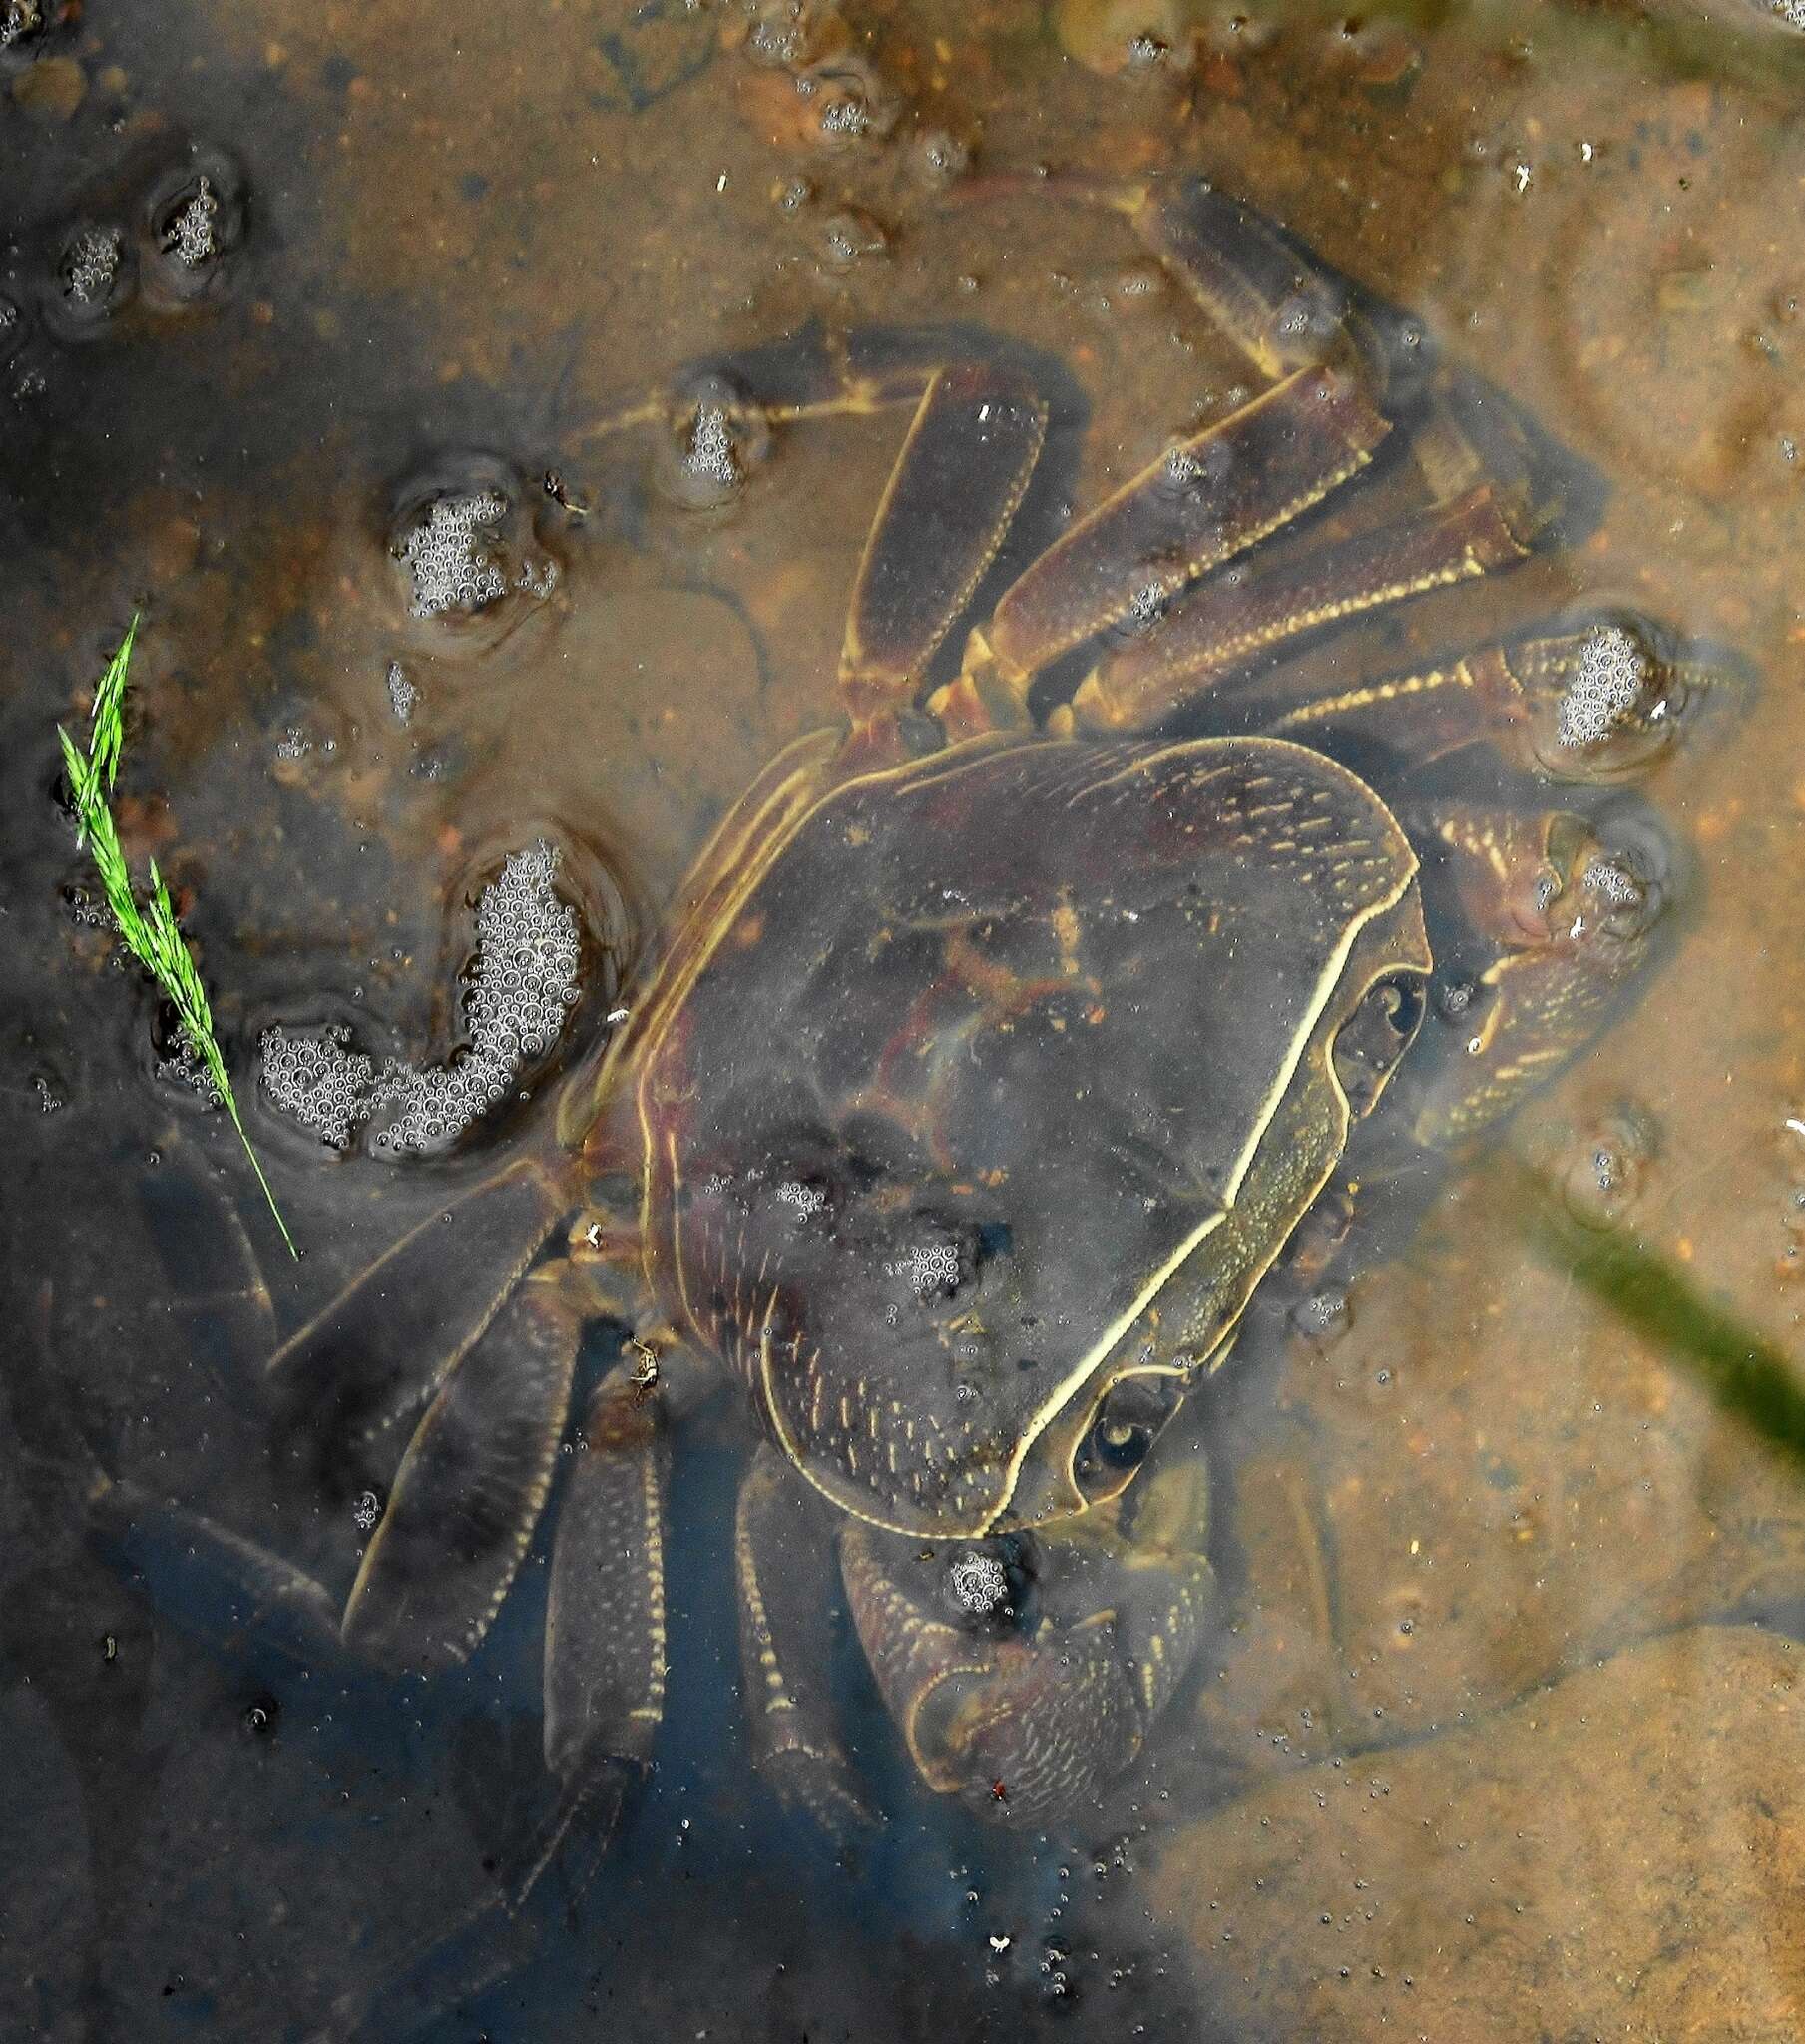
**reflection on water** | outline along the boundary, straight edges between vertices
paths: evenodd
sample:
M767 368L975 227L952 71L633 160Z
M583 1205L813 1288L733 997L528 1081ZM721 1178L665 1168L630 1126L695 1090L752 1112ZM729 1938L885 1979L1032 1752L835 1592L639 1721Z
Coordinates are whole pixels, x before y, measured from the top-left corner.
M72 2039L372 2034L631 2037L1795 2035L1790 1893L1805 1503L1792 1450L1804 1209L1797 26L1745 3L1359 19L1174 0L869 4L581 0L542 10L0 0L0 563L4 565L6 1440L0 1943L12 1961L5 2034ZM1352 1216L1321 1206L1255 1302L1231 1366L1186 1401L1139 1484L1139 1556L1198 1583L1207 1546L1214 1604L1190 1673L1076 1806L1002 1826L924 1788L866 1665L871 1611L843 1602L806 1537L781 1571L788 1607L817 1635L855 1791L883 1814L844 1841L786 1813L753 1766L733 1569L735 1499L753 1437L742 1399L699 1405L677 1432L662 1590L669 1623L665 1719L592 1880L568 1852L514 1920L487 1906L548 1816L542 1665L557 1521L588 1434L546 1438L555 1504L478 1652L429 1678L330 1640L372 1533L392 1511L404 1430L353 1412L332 1356L283 1397L262 1370L276 1347L410 1228L427 1249L362 1299L391 1402L432 1366L435 1316L513 1266L502 1207L464 1199L504 1159L544 1158L557 1086L633 1023L635 965L725 808L788 742L834 718L841 633L907 409L799 420L837 337L877 331L902 371L963 346L1050 407L1048 447L991 585L1256 385L1241 353L1122 218L1027 177L1204 171L1392 302L1541 430L1567 540L1511 572L1356 619L1304 672L1311 689L1427 674L1466 648L1591 647L1513 758L1564 756L1634 710L1633 792L1551 798L1584 812L1645 883L1658 851L1662 955L1606 1030L1506 1125L1432 1172L1375 1151ZM142 610L120 832L156 856L194 941L259 1151L306 1258L290 1267L226 1129L173 1070L165 1017L118 967L60 802L54 733ZM1401 767L1395 733L1341 730L1342 751L1415 820L1523 794L1486 748ZM967 1278L995 1288L1027 1242L951 1223L888 1250L898 1311L945 1315ZM676 1398L680 1366L610 1292L601 1195L574 1411L614 1369ZM1445 893L1423 1042L1459 1050L1484 947L1463 948ZM959 1625L1029 1593L1014 1550L968 1548ZM1068 1222L1076 1314L1122 1276L1107 1227ZM844 1190L792 1159L758 1225L792 1232ZM1149 1136L1122 1166L1168 1218L1193 1189ZM1174 617L1166 589L1107 641L1118 685ZM491 1372L481 1441L520 1421L520 1369ZM1137 1455L1166 1410L1120 1410L1097 1451ZM420 1139L378 1147L385 1073ZM562 909L512 861L553 846ZM1257 700L1288 717L1304 702L1295 663ZM1076 1138L994 1129L1044 1161ZM989 1755L926 1709L922 1739ZM580 933L583 995L565 1011L568 937ZM871 1580L912 1584L913 1538ZM1378 1039L1352 1036L1343 1075L1361 1080Z

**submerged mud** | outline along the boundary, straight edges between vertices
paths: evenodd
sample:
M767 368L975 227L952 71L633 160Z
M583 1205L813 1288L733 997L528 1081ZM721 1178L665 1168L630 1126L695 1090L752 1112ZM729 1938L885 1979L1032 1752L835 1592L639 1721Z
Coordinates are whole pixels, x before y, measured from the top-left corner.
M1792 1647L1805 1607L1805 1491L1793 1449L1724 1404L1689 1356L1585 1289L1536 1214L1624 1234L1784 1358L1805 1339L1805 715L1799 708L1801 498L1800 37L1786 10L1740 5L1368 17L1066 0L807 8L573 0L543 9L0 0L0 868L6 1354L0 1550L0 1945L18 1982L0 2031L50 2038L307 2035L373 2005L391 2034L709 2036L1378 2036L1518 2008L1585 2030L1805 2032L1786 1962ZM1644 785L1679 846L1661 971L1584 1057L1315 1290L1271 1294L1184 1422L1207 1444L1221 1613L1198 1667L1109 1797L1042 1833L975 1824L923 1790L835 1613L849 1744L888 1822L850 1858L785 1818L748 1767L728 1558L745 1416L716 1404L681 1441L673 1509L670 1698L654 1771L596 1878L499 1961L414 1970L539 1815L544 1540L479 1658L432 1682L319 1659L155 1537L98 1539L90 1504L103 1472L288 1558L342 1598L385 1496L267 1393L262 1362L356 1271L508 1156L545 1142L555 1077L605 1043L634 963L724 808L784 744L829 722L849 591L900 430L896 413L747 433L716 365L778 335L880 328L917 359L955 328L1047 373L1053 430L1013 563L1245 391L1246 368L1114 215L1065 200L1037 170L1199 171L1260 205L1512 396L1597 476L1590 536L1507 575L1388 613L1335 644L1350 683L1571 611L1647 614L1750 663L1746 701L1697 705ZM56 745L135 612L143 615L118 815L129 855L158 857L195 945L247 1122L305 1258L287 1262L225 1119L182 1071L155 991L123 968L62 799ZM543 904L536 1024L507 1049L483 963L483 890L541 842L559 848L562 911ZM457 1073L477 1113L384 1145L363 1090ZM579 934L584 997L564 1009L566 913ZM315 1045L312 1079L267 1046Z

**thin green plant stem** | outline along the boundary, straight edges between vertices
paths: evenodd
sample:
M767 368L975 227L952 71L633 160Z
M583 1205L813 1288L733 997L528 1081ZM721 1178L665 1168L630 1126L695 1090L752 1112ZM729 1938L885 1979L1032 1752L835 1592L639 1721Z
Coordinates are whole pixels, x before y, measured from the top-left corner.
M214 1029L209 1000L193 956L181 932L166 882L152 858L144 905L136 897L110 805L123 749L123 707L139 618L136 613L126 636L96 688L89 749L85 755L60 724L58 732L77 814L78 844L88 846L122 940L175 1007L182 1032L230 1118L291 1257L299 1256L246 1131Z

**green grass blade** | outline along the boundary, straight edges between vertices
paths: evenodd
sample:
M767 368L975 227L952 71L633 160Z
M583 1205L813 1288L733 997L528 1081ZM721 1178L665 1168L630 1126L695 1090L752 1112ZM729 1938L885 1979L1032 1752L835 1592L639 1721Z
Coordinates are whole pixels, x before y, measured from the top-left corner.
M123 708L130 662L141 614L135 612L124 641L115 653L97 688L91 719L93 729L90 752L109 796L113 790L123 750Z
M96 689L90 747L86 756L60 725L58 732L77 814L78 845L87 845L122 940L175 1007L182 1031L229 1116L290 1255L299 1255L248 1137L215 1032L209 999L189 945L182 934L168 889L153 857L150 863L146 905L140 908L109 803L123 751L123 706L139 619L137 615Z

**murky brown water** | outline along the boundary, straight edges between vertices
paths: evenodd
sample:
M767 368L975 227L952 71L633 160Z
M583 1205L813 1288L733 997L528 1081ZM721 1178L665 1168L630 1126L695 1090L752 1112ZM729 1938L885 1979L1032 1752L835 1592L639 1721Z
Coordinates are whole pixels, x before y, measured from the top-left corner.
M1805 715L1798 706L1800 607L1805 39L1756 6L1238 13L1159 0L848 5L809 95L739 4L557 0L527 8L114 0L9 11L0 8L0 520L8 1443L0 1572L0 2033L35 2039L309 2037L372 2005L381 2036L1433 2038L1805 2036L1797 1939L1805 1483L1782 1418L1754 1424L1677 1335L1628 1319L1576 1275L1576 1242L1617 1231L1780 1357L1800 1351L1805 1260ZM334 1152L258 1087L262 1031L340 1025L358 1053L428 1066L454 1041L474 896L507 854L548 837L626 974L715 820L782 744L829 721L845 606L903 415L788 428L732 501L698 509L649 440L596 430L681 365L796 331L974 326L1068 375L1028 546L1227 405L1244 371L1119 219L1022 184L980 190L971 170L1205 171L1400 306L1602 474L1609 496L1582 544L1396 611L1334 643L1344 673L1395 672L1584 599L1738 649L1761 678L1751 705L1700 723L1642 785L1689 851L1666 964L1595 1046L1436 1187L1414 1238L1356 1257L1336 1338L1305 1340L1270 1302L1192 1419L1215 1478L1220 1618L1137 1763L1045 1831L977 1825L915 1784L848 1634L835 1636L852 1750L889 1821L848 1859L780 1811L747 1763L728 1550L747 1421L718 1403L682 1439L673 1493L671 1695L652 1773L592 1887L545 1903L490 1987L412 1959L482 1899L538 1795L545 1537L479 1656L432 1683L295 1657L172 1537L126 1551L93 1536L84 1491L98 1468L347 1588L363 1540L350 1475L270 1419L261 1361L386 1244L545 1130L551 1087L503 1106L450 1161ZM178 888L251 1130L305 1259L288 1263L225 1120L157 1071L157 1002L113 957L58 798L56 746L135 609L143 609L121 830ZM394 554L435 491L508 490L504 597L466 622L418 615L424 586ZM218 261L171 262L164 227L210 170ZM118 221L125 269L69 289L83 235ZM596 981L570 1028L593 1042L617 985Z

